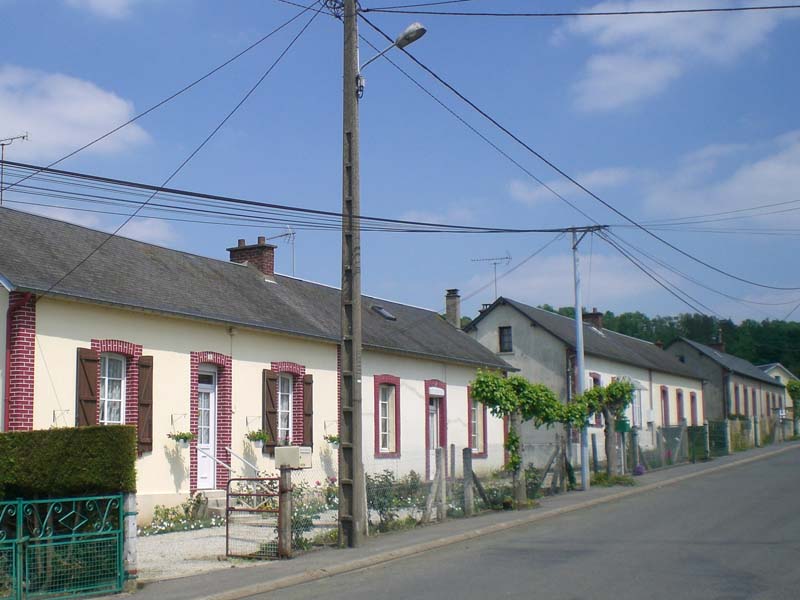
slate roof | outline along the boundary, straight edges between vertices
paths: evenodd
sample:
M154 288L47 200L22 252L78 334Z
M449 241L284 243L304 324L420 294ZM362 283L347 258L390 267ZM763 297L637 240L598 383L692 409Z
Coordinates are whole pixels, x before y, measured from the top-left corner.
M766 372L773 368L778 367L782 368L785 372L789 374L793 379L798 380L798 377L792 373L792 372L779 362L774 362L772 363L758 365L757 364L758 368L765 372Z
M685 364L653 343L605 329L598 330L588 323L583 323L584 353L656 371L698 379L703 379L690 365ZM566 344L574 350L576 342L575 323L573 319L542 309L533 307L511 299L501 297L490 307L469 324L466 329L470 330L489 312L496 306L504 304L510 306Z
M334 342L340 339L340 294L339 289L277 274L274 282L268 281L254 268L165 248L121 237L114 237L74 272L52 290L49 294L108 304L184 316ZM106 233L44 217L0 207L0 279L5 278L15 289L43 293L109 237ZM364 347L471 365L514 370L511 366L463 332L447 323L434 311L364 296L362 316ZM370 308L378 304L397 317L396 321L387 320Z
M782 385L765 373L758 367L746 360L736 356L723 352L718 351L711 347L683 337L679 339L687 344L712 360L724 368L744 376L774 385L780 386Z

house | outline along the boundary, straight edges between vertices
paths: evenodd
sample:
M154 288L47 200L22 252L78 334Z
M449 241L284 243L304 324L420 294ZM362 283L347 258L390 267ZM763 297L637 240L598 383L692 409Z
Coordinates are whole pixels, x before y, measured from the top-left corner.
M798 377L795 375L779 362L760 365L757 366L769 376L786 387L786 384L790 381L799 381ZM793 421L795 417L794 412L793 402L787 391L785 391L782 404L787 418Z
M667 347L667 351L683 362L692 363L701 373L706 384L704 388L704 399L706 415L709 420L717 420L726 419L733 415L749 417L762 417L777 418L781 410L787 407L785 385L775 379L748 361L725 352L724 343L705 345L686 338L678 338Z
M274 273L274 247L261 238L253 245L241 240L229 250L230 262L164 248L35 215L0 207L0 309L6 316L0 338L4 356L0 420L5 431L120 423L137 425L139 450L137 465L140 519L146 519L155 504L176 504L194 490L223 490L231 474L254 474L241 458L262 470L274 470L272 446L280 442L313 447L314 468L325 467L327 475L336 475L336 453L323 437L338 433L340 308L339 289ZM476 471L503 465L503 424L470 401L468 387L478 368L508 369L509 365L433 311L365 296L363 300L363 442L366 470L416 471L430 477L435 446L474 447ZM244 438L247 432L261 429L271 432L271 443L259 452ZM184 450L167 434L190 430L197 438Z
M656 447L656 437L658 428L679 425L685 421L687 425L702 425L704 421L702 379L690 366L682 363L655 344L605 329L602 322L602 313L595 310L584 316L583 331L585 360L583 378L585 388L606 385L617 379L629 379L635 387L634 398L627 415L631 425L639 431L639 443L642 448ZM532 381L545 384L567 403L575 392L575 323L573 319L510 299L500 297L467 326L466 330L482 344L519 370L520 374ZM554 431L527 427L522 431L526 462L542 463L553 439ZM590 432L603 436L601 415L595 415L591 422Z

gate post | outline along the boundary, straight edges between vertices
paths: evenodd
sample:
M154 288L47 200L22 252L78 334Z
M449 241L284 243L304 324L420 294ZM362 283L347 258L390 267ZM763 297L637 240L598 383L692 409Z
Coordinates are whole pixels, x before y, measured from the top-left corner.
M733 454L734 451L731 444L731 422L728 418L725 421L725 428L724 432L725 436L725 445L726 453L729 455Z
M135 493L127 493L123 495L123 550L124 590L131 592L135 590L136 585L135 581L138 576L138 542L137 519L138 512L137 507L137 498Z
M291 522L292 508L292 500L291 469L283 464L280 468L279 495L278 534L278 556L281 558L292 558L292 526Z
M473 507L474 509L473 497L472 448L464 448L462 452L463 456L463 488L464 492L463 503L464 517L470 517L473 515Z
M704 439L705 459L707 460L711 458L710 445L710 434L709 423L706 419L703 426L704 428Z
M446 508L447 500L446 479L445 474L446 464L445 447L437 447L435 453L437 470L436 477L439 483L436 501L437 513L437 520L442 523L446 518Z

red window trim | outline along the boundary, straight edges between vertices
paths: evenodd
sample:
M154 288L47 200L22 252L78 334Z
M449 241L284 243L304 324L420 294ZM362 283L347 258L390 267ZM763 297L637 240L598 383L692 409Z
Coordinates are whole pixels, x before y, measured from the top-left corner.
M482 403L478 403L483 417L482 422L483 452L475 452L473 448L472 458L483 459L488 457L487 417L488 413L486 405ZM472 421L471 416L473 399L471 393L471 387L467 387L467 445L471 447L472 431Z
M669 395L669 391L668 386L663 385L660 387L661 395L662 425L663 426L671 426L670 417Z
M424 411L425 433L425 450L426 480L430 479L431 470L429 440L430 440L428 406L430 395L429 391L431 387L438 387L444 390L444 395L440 397L439 416L439 440L441 447L447 448L447 385L440 380L436 379L424 380ZM447 472L449 461L445 461L445 472Z
M400 386L400 378L389 374L374 375L374 454L375 458L399 458L401 455ZM393 385L395 389L394 415L395 433L395 451L392 452L380 450L380 389L381 385Z
M292 375L292 436L291 445L296 446L302 446L304 442L304 384L303 380L306 373L306 366L297 363L286 361L272 361L270 365L271 370L279 374L287 374Z
M125 395L125 412L122 423L136 426L138 422L138 389L139 371L138 362L142 355L143 351L142 345L126 341L113 339L91 339L91 349L98 353L98 357L102 354L114 354L125 357L125 378L126 382ZM96 384L96 396L97 400L96 417L96 423L100 423L101 404L100 399L100 384L101 374L98 365L98 372Z

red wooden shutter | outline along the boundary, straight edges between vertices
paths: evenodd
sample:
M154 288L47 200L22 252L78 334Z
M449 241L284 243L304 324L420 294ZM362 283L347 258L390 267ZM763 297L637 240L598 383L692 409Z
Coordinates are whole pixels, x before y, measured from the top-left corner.
M153 444L153 436L152 432L153 422L153 356L142 356L139 360L138 365L139 371L138 404L138 426L137 430L138 446L138 451L140 455L146 452L152 452Z
M97 385L99 373L99 355L96 351L86 348L78 348L77 353L76 411L76 426L82 426L97 425Z
M262 429L269 434L270 439L264 443L262 452L265 454L272 452L277 443L278 434L277 419L277 410L278 406L277 387L278 373L268 369L263 369L262 406Z
M313 377L310 373L303 376L303 446L313 446Z

